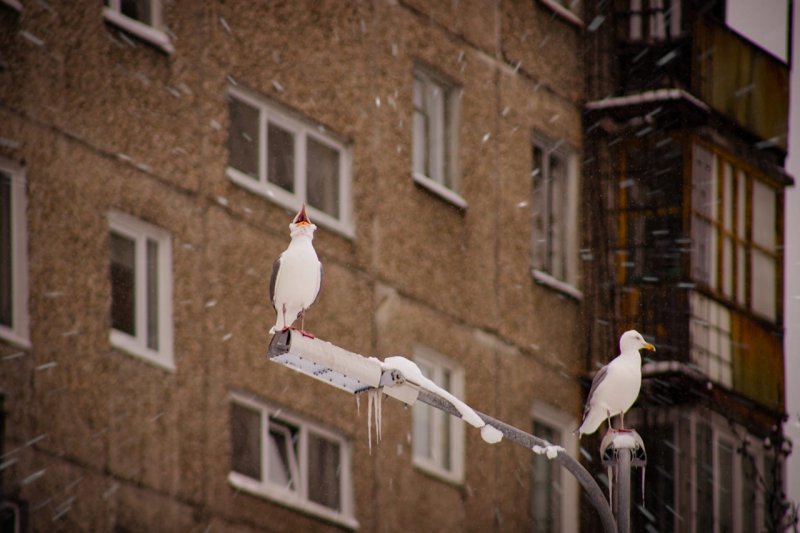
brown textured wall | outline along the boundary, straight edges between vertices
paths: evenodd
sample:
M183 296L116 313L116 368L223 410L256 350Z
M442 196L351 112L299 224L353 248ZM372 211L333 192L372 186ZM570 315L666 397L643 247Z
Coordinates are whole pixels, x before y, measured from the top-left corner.
M411 411L388 399L384 407L383 441L368 454L365 405L358 414L352 397L267 362L264 355L274 314L266 295L271 262L286 247L291 212L232 183L225 175L228 119L225 92L232 79L345 137L352 147L354 240L320 227L314 243L326 270L323 291L306 324L319 337L367 355L411 355L416 344L428 346L465 366L466 400L476 408L528 430L533 399L550 403L578 417L581 389L570 376L582 371L579 304L533 282L530 275L530 207L518 205L530 199L530 138L534 128L581 151L579 30L532 2L403 2L221 2L165 1L164 17L176 50L170 56L132 37L132 47L103 19L97 1L50 4L27 3L20 14L0 6L4 68L0 73L0 136L15 142L0 145L0 156L24 162L28 186L31 350L1 363L0 388L6 396L6 451L22 447L16 463L4 470L4 488L29 501L32 530L48 530L56 513L65 529L97 530L250 531L320 530L329 527L314 518L234 490L229 483L229 392L245 391L335 429L352 441L356 517L364 531L518 530L528 527L530 454L507 443L488 447L473 428L466 429L466 473L463 485L443 482L411 466ZM160 369L110 347L107 213L112 207L158 226L172 234L175 372ZM415 60L427 64L456 81L463 89L459 137L462 192L470 207L462 212L414 185L411 179L411 73ZM24 30L44 41L41 47L20 35ZM45 474L21 486L20 481L42 468ZM0 341L0 356L19 351Z

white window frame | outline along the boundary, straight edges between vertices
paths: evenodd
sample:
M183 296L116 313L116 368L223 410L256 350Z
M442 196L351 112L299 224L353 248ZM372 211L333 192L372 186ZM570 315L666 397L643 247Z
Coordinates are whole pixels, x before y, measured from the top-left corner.
M164 230L119 211L112 211L108 213L110 232L116 233L135 241L136 250L135 259L135 267L136 335L132 336L128 333L111 328L109 338L112 346L150 363L171 371L175 370L173 347L172 282L172 250L170 234ZM146 267L146 243L148 239L157 242L159 255L158 274L158 351L147 347L146 318Z
M267 100L238 87L228 87L228 98L234 98L258 110L259 115L258 178L252 177L228 165L226 171L227 176L236 184L290 210L297 210L304 202L311 219L315 222L352 239L355 235L352 219L352 157L350 148L347 144L326 130L322 125L312 124L295 116L290 112ZM308 136L339 153L339 219L308 204L306 192L306 146ZM290 192L268 181L267 176L267 128L269 121L294 135L294 192Z
M427 457L419 454L413 445L416 441L412 436L412 462L415 467L445 481L457 484L463 483L465 475L465 430L463 420L417 401L411 413L414 418L419 409L428 409L433 424L432 441L431 446L434 457ZM451 380L449 392L458 398L464 400L465 381L463 368L452 360L422 345L417 345L414 349L414 359L417 364L430 367L433 371L432 381L441 386L443 370L449 371ZM442 458L437 458L438 452L442 446L439 436L441 432L440 428L446 416L450 418L450 448L451 468L446 468L442 463ZM412 420L412 432L415 426Z
M581 14L582 0L572 0L569 6L563 5L563 3L558 0L539 0L540 3L546 6L554 12L560 17L566 21L580 28L584 27L583 21L580 15Z
M12 326L8 327L0 324L0 338L24 349L31 348L29 325L28 244L27 215L27 196L26 189L27 183L23 167L5 158L0 158L0 170L10 176L11 185L10 189L11 199L11 230L12 248L11 252L12 282Z
M162 0L150 0L150 7L153 20L152 24L147 24L143 22L124 15L121 8L121 0L108 0L108 5L103 7L103 16L105 20L138 37L156 46L169 54L173 53L174 49L169 36L165 30L163 23L162 4Z
M565 449L566 453L573 457L578 457L578 442L573 430L578 426L577 420L563 411L543 402L535 401L531 410L531 418L533 422L537 421L556 429L560 434L560 441L559 445ZM579 501L579 487L575 477L567 474L566 470L557 465L555 469L556 475L560 477L560 482L562 489L560 510L561 514L560 520L562 532L578 531Z
M315 516L351 529L357 529L359 525L355 517L354 507L352 467L352 448L350 442L342 436L294 414L255 399L251 396L236 392L230 392L230 402L260 412L260 444L261 480L254 479L242 473L230 470L227 481L236 488L254 496L263 497L290 508ZM340 452L340 479L341 511L337 511L308 499L308 444L309 432L338 444ZM276 418L298 428L300 436L298 446L299 450L297 459L299 471L297 491L281 487L269 481L269 455L267 435L270 417Z
M460 208L465 210L468 206L467 202L460 194L461 181L459 159L459 141L461 89L438 74L420 65L415 65L413 70L412 87L412 118L411 122L412 144L412 178L415 183ZM413 101L413 84L417 81L423 84L425 101L429 102L430 94L434 91L441 91L443 104L441 120L437 120L434 125L436 129L442 131L443 145L433 142L429 137L426 143L422 143L417 137L414 124L415 105ZM440 175L429 175L416 169L416 159L421 156L435 158L440 169ZM444 182L447 177L453 186L449 187ZM426 116L432 112L426 106ZM417 153L422 149L422 154Z
M538 258L536 252L536 242L542 237L536 234L534 219L537 214L538 205L533 197L531 204L531 229L532 239L531 244L532 266L531 273L536 283L548 287L580 301L583 297L583 293L578 287L579 283L578 242L579 237L578 218L579 192L579 182L577 162L574 151L566 147L561 143L555 143L534 131L531 146L531 155L535 147L541 150L544 157L545 172L549 173L549 161L551 156L559 157L565 166L565 172L567 201L566 210L562 224L563 229L566 234L562 242L565 267L565 278L560 278L549 271L548 258ZM535 163L532 159L532 168ZM532 187L532 196L535 194Z

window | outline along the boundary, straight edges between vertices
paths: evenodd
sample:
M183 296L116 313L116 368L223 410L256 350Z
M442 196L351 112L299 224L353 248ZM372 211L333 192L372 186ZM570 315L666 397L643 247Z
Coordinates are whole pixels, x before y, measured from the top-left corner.
M577 180L573 158L567 150L560 146L535 135L532 150L532 183L533 195L532 208L533 228L532 232L533 272L536 281L553 287L579 300L583 295L576 289L577 281L577 232L578 228L577 211Z
M171 239L168 233L156 227L119 212L110 212L109 219L111 228L109 241L111 296L111 328L110 341L114 346L165 368L173 369L172 324L172 284Z
M769 473L763 461L764 450L759 439L737 424L732 423L719 414L704 410L688 411L682 409L656 412L633 411L631 418L644 416L646 422L640 425L649 437L647 444L648 459L646 500L644 506L633 512L633 530L670 532L689 531L716 533L744 533L757 530L756 526L764 513L764 499L768 497L766 481Z
M459 195L458 154L458 119L461 90L427 69L417 66L413 73L412 97L413 101L412 134L412 175L415 182L461 208L466 208L468 203Z
M778 191L764 180L748 173L730 160L696 143L693 148L692 179L692 237L694 245L692 257L692 274L695 280L703 284L723 298L774 322L778 315L779 265L778 242L779 237L778 222L779 209Z
M349 443L339 435L310 423L298 417L239 394L233 394L230 412L231 434L231 470L228 481L236 487L252 494L269 498L289 506L353 528L358 527L354 515L352 499L351 456Z
M103 16L107 20L127 32L153 44L168 53L175 52L170 39L164 28L162 18L162 0L104 0Z
M690 313L690 351L692 362L712 380L729 388L733 386L733 354L731 313L729 309L721 304L693 290L689 295Z
M629 0L629 38L633 41L640 41L657 42L681 36L681 0Z
M412 443L414 465L443 479L459 483L463 481L464 471L464 428L462 420L417 401L413 407L413 438ZM422 347L415 349L415 361L424 376L459 398L463 399L464 385L463 371L452 362L442 356Z
M26 207L26 183L22 168L0 157L0 337L25 348L29 348L28 285L27 236Z
M228 94L229 128L228 144L229 154L227 174L232 181L287 208L296 209L301 203L305 203L313 220L348 236L353 236L350 211L350 167L350 152L346 145L323 127L302 121L276 105L232 87Z
M531 477L531 530L546 533L554 533L574 531L578 529L576 517L578 512L578 490L576 482L557 462L549 459L544 455L532 454ZM546 440L550 443L564 447L567 453L574 454L577 447L575 438L571 433L578 423L564 413L546 404L536 402L533 409L533 435Z

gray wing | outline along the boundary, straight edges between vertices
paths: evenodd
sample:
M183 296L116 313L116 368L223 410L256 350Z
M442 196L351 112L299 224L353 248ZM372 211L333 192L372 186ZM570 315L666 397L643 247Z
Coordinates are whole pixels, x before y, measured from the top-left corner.
M279 256L274 262L273 264L270 281L269 292L270 300L275 308L275 287L279 269L280 267L281 256Z
M605 365L597 372L593 379L592 383L586 403L584 411L584 419L589 411L593 395L598 386L603 382L607 375L608 369L608 365Z

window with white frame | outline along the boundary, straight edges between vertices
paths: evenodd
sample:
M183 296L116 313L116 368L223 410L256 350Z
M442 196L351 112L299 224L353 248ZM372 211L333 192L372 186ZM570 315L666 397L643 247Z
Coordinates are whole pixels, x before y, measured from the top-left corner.
M531 469L531 499L530 504L531 530L546 533L568 532L577 530L578 490L574 479L555 462L540 454L533 454ZM577 424L569 415L546 404L535 402L533 409L532 429L535 436L543 439L554 445L561 446L572 456L576 453L577 443L572 431Z
M236 487L254 495L267 497L292 507L350 527L356 527L353 508L350 445L342 436L280 409L275 408L244 395L233 394L230 407L231 447L231 469L228 481Z
M532 149L532 238L533 271L536 281L551 286L576 298L583 296L576 287L578 280L577 245L578 233L577 205L578 197L578 185L574 157L561 143L554 143L534 133Z
M171 237L168 232L123 213L113 211L109 213L110 231L109 243L111 296L111 325L110 342L116 347L148 361L169 369L173 369L172 279Z
M129 33L149 42L157 46L168 53L172 53L174 48L163 24L162 9L162 0L104 0L103 16L108 21Z
M459 207L467 208L466 202L459 193L458 134L461 90L454 84L428 69L417 65L413 72L412 98L413 102L412 131L412 175L415 182L447 200Z
M415 466L444 479L459 483L463 481L464 473L464 428L462 420L417 401L413 408L413 428L412 435L413 461ZM419 345L415 350L415 362L425 377L459 398L463 399L464 387L464 374L462 369L447 358Z
M0 338L10 341L25 348L29 347L28 286L27 236L26 189L26 181L21 167L0 157Z
M266 197L287 208L295 209L304 202L313 220L348 236L354 235L351 220L351 151L344 142L322 126L305 121L274 103L231 86L228 95L229 127L228 144L229 156L227 173L231 180L249 190Z

